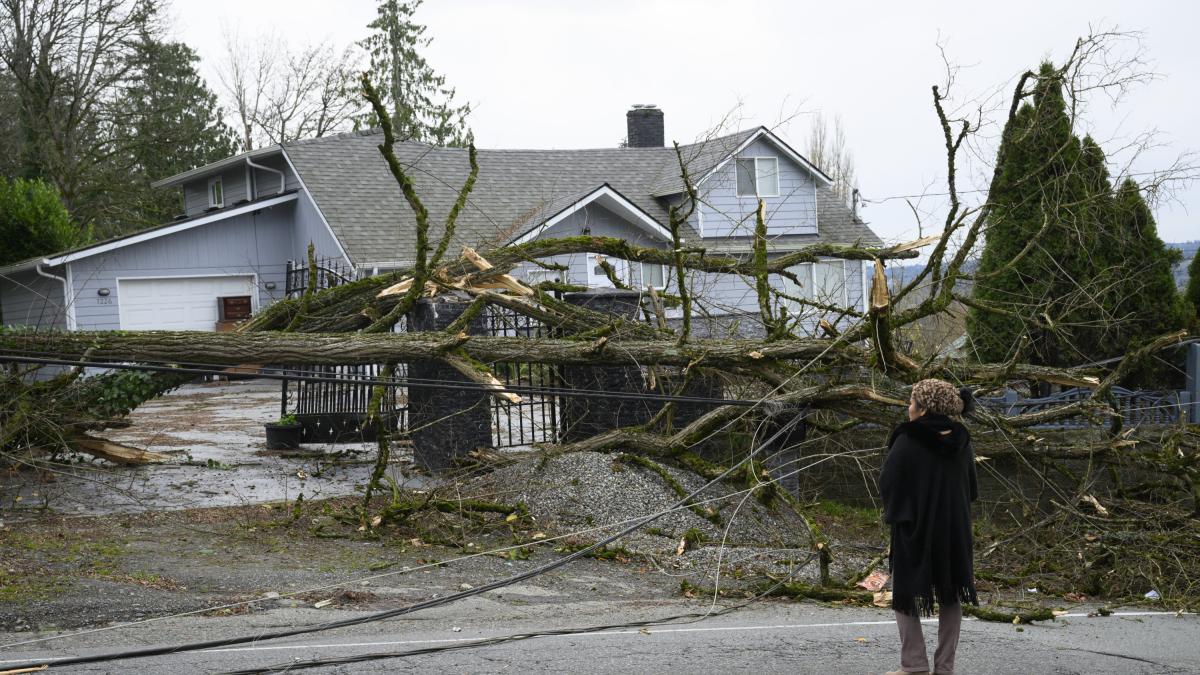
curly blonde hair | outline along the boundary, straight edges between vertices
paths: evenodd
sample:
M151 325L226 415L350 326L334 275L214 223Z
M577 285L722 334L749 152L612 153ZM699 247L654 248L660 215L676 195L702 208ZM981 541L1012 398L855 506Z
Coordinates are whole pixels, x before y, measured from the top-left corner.
M949 416L957 416L963 414L964 402L957 388L950 383L939 379L930 378L920 381L913 386L911 396L918 406L931 413Z

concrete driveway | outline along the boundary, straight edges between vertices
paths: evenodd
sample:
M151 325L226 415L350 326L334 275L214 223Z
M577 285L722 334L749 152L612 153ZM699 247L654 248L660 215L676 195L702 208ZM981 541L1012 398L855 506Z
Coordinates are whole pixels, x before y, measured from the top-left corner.
M110 440L172 456L169 463L123 468L82 455L51 470L24 470L3 476L0 501L6 519L19 518L32 510L49 510L63 514L98 515L149 510L223 506L294 499L302 493L306 499L353 495L368 479L375 446L371 443L309 444L294 452L267 451L263 425L280 416L280 383L266 380L240 380L187 384L139 407L130 415L131 427L100 434ZM411 465L411 454L397 449L390 472L401 485L407 481L401 470Z

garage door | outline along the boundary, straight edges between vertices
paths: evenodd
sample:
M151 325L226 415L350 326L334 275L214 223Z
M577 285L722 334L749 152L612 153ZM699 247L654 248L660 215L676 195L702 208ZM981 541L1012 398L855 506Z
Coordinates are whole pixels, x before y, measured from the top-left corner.
M218 277L184 277L118 280L118 299L121 328L125 330L192 330L213 331L218 317L218 297L251 295L253 305L257 306L254 276L222 276Z

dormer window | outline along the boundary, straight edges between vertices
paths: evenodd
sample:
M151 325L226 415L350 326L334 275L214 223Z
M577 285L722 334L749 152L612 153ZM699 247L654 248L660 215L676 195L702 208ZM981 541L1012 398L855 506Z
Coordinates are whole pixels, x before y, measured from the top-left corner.
M223 207L223 188L221 178L217 177L208 181L209 208L219 208Z
M737 197L779 197L779 176L778 157L755 157L736 160Z

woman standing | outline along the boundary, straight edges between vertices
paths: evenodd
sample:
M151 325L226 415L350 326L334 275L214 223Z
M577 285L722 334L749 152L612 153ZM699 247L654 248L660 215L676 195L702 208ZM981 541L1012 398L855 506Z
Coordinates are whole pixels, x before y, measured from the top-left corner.
M928 378L913 386L908 411L909 421L898 426L891 435L880 480L885 522L891 525L891 562L893 585L893 604L901 640L901 670L887 674L930 673L919 617L932 615L935 601L939 609L938 642L934 660L934 674L952 674L962 613L961 602L977 603L973 572L973 546L970 505L977 497L977 479L969 432L957 418L971 409L972 399L968 390L959 391L948 382Z

